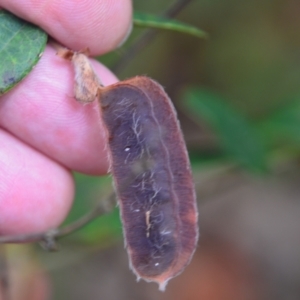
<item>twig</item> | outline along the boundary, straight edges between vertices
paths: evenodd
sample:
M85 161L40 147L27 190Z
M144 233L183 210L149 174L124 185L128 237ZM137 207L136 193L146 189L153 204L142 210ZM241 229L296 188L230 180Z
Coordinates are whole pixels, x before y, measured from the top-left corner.
M111 67L112 71L118 74L129 62L132 59L141 51L146 47L146 45L150 43L154 38L157 35L158 31L157 29L148 29L138 38L136 40L124 53L120 59ZM168 18L172 18L178 14L181 10L189 4L192 0L177 0L169 6L161 16Z
M8 300L10 299L9 290L9 282L8 267L6 259L5 250L5 246L1 245L3 246L0 246L0 298L4 300Z
M49 251L53 251L57 250L56 240L60 238L70 234L76 231L93 220L97 217L111 211L115 203L114 198L115 200L115 195L113 192L104 202L95 207L95 209L85 215L76 221L62 228L52 229L47 232L30 234L25 234L10 236L6 236L0 237L0 244L7 243L18 243L41 242L43 247Z

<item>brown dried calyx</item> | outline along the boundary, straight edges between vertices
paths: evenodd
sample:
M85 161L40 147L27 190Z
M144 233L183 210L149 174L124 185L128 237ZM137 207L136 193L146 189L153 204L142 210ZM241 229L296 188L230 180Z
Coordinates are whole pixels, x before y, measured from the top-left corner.
M67 59L71 61L73 65L75 73L75 82L74 95L76 100L80 102L87 103L94 101L100 94L100 88L103 86L99 78L96 74L91 65L88 59L89 52L88 48L82 51L77 52L64 48L58 48L57 54L63 58Z

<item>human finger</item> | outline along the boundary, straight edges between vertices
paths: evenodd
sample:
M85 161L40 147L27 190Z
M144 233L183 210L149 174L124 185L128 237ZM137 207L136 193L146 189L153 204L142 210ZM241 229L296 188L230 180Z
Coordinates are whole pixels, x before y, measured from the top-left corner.
M41 27L50 35L64 45L74 50L81 50L88 47L91 51L91 55L99 55L109 51L117 47L127 36L131 28L132 9L130 0L83 0L79 1L65 0L29 0L0 0L0 6L25 19Z
M71 205L74 194L74 185L71 173L65 168L17 139L5 131L0 128L0 209L1 213L0 222L0 235L5 235L20 234L36 232L43 232L51 228L55 228L63 221L67 214Z
M34 69L19 85L1 97L0 106L0 126L38 150L70 169L89 174L98 175L106 173L108 168L105 131L101 119L99 107L97 102L86 105L77 102L73 97L74 81L74 73L70 62L58 57L52 47L48 46L38 65ZM110 84L117 81L116 77L103 66L94 60L94 67L104 84Z

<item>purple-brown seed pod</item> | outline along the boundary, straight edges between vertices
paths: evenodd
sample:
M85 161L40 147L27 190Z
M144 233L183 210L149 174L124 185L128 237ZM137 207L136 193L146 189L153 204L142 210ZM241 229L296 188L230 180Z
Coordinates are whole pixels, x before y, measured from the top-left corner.
M147 77L136 77L105 87L101 83L85 55L87 51L75 52L56 45L60 56L72 61L75 73L75 99L83 103L88 103L99 97L102 115L107 132L111 170L120 207L125 239L125 243L129 256L131 268L139 279L158 282L160 290L164 290L168 281L181 272L191 259L196 247L198 236L197 220L198 216L194 188L188 155L175 110L170 99L159 84Z
M160 290L164 290L168 280L179 274L190 261L197 243L198 235L196 199L190 166L186 148L174 108L171 101L160 85L147 77L137 77L99 89L99 96L103 119L107 130L111 169L119 202L125 237L125 242L130 261L130 265L137 277L158 283Z

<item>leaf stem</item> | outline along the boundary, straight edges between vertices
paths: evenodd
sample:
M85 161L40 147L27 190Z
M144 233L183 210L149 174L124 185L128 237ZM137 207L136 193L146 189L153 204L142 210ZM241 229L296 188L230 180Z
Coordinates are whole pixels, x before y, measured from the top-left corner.
M96 218L112 210L115 205L115 193L111 193L111 195L104 201L99 204L90 212L80 218L74 222L61 228L54 229L48 230L50 231L40 233L26 234L7 236L0 237L0 244L7 243L21 243L40 242L45 249L49 251L56 251L58 247L57 246L56 241L60 238L70 234L80 229L84 226L89 223Z
M156 29L148 29L139 37L135 41L124 53L120 59L110 68L115 73L119 74L134 57L140 52L157 36L158 30ZM173 3L163 12L161 16L167 18L172 18L176 16L179 12L189 4L193 0L178 0Z

